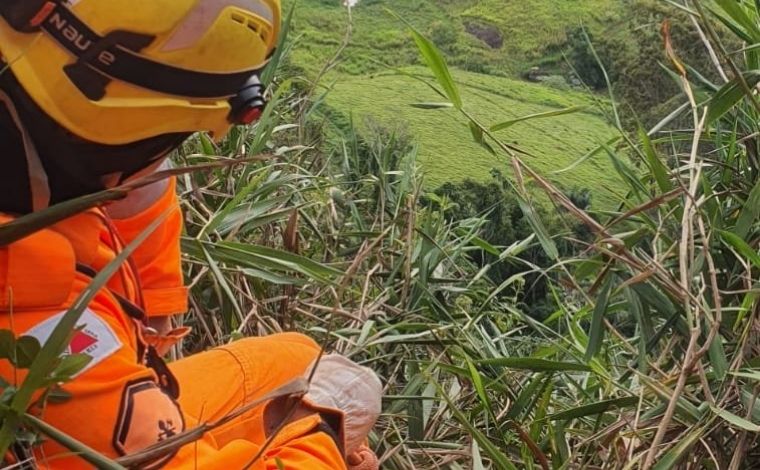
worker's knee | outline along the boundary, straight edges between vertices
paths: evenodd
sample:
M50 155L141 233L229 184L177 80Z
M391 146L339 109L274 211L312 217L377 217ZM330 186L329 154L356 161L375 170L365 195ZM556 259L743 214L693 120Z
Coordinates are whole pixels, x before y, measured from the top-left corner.
M230 353L243 368L249 376L255 375L259 377L266 376L265 380L279 382L286 379L291 379L303 374L311 363L318 357L321 348L315 341L304 335L296 333L283 333L261 337L245 338L219 348Z
M236 353L249 353L275 355L284 351L312 352L314 355L318 354L321 348L314 340L307 336L299 333L289 332L259 337L251 337L238 340L221 347L221 349L232 350Z
M292 332L283 333L277 334L271 336L275 341L280 342L294 344L302 346L307 349L312 350L317 353L320 351L321 347L311 338L305 335L298 333Z
M319 354L320 349L316 342L306 336L295 333L284 333L262 337L248 338L236 341L221 348L235 357L236 363L241 368L246 384L245 389L248 396L253 397L269 391L306 374L310 365L315 361Z

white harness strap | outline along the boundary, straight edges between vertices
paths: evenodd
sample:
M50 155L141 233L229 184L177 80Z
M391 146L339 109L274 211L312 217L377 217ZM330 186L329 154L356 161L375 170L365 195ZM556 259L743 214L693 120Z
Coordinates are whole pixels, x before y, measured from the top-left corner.
M22 136L25 150L32 200L32 210L37 211L48 207L51 199L48 177L43 166L31 137L21 121L15 106L9 96L0 89L0 103L4 104L8 110Z

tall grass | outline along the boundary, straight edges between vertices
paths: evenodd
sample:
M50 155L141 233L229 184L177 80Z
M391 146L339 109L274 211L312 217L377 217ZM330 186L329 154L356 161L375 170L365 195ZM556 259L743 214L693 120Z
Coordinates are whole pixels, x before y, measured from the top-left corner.
M748 2L717 2L706 5L696 2L685 6L707 33L706 49L718 51L715 64L729 80L724 86L707 83L698 73L688 72L671 46L668 24L663 25L664 49L684 93L685 113L692 115L692 128L666 131L668 122L658 124L659 132L629 134L622 128L619 146L603 148L628 188L616 214L593 215L579 209L543 176L532 170L531 156L501 141L496 133L501 124L484 124L466 108L439 52L419 33L412 31L420 50L438 82L440 95L469 120L476 141L502 151L516 176L514 190L525 199L526 216L531 213L527 181L544 190L553 203L589 226L597 240L583 246L585 257L557 259L556 314L541 324L525 320L525 336L545 339L525 358L515 358L513 349L505 357L464 359L460 378L471 372L469 383L478 398L477 407L463 408L443 388L438 391L453 409L480 410L475 416L455 414L482 448L478 453L496 467L687 468L752 468L758 465L755 435L758 431L756 354L758 249L760 234L757 222L760 192L756 151L758 101L753 88L758 82L751 71L757 63L758 5ZM715 32L716 19L749 46L738 53L728 53ZM548 255L556 257L555 242L539 220L534 220L535 233ZM511 394L504 389L503 370L526 369L533 372L510 377ZM494 403L494 396L504 399L502 407Z
M203 171L179 172L187 224L183 245L193 308L184 321L195 328L183 354L251 335L293 329L308 332L325 345L375 369L385 382L385 412L370 440L386 469L639 468L739 469L759 466L757 435L760 430L758 351L760 246L760 158L757 145L760 104L756 95L760 14L754 2L727 1L679 3L700 25L728 83L713 84L680 63L676 52L663 45L673 78L683 87L683 106L652 130L626 130L588 155L607 158L624 183L616 210L593 214L578 208L534 168L533 157L499 138L499 131L515 121L487 122L468 106L437 47L416 31L411 34L437 82L431 84L446 102L437 112L458 113L465 120L475 141L492 151L513 171L512 188L536 234L501 247L481 238L485 217L451 221L444 216L445 201L433 207L421 204L424 188L415 144L402 129L366 130L350 123L338 134L324 132L331 123L318 111L324 97L303 77L273 73L269 108L257 126L237 129L219 145L200 135L182 149L176 160L184 165L201 165ZM555 312L540 322L521 312L517 298L528 272L495 284L489 274L496 263L520 262L520 254L539 246L554 265L525 268L548 278ZM573 217L588 226L593 241L563 240L547 230L536 207L535 189L541 189L564 217ZM19 429L39 429L18 404L4 412L0 439ZM716 31L718 23L745 43L743 51L725 50ZM471 253L487 251L497 261L479 267ZM574 257L560 257L559 241L577 246ZM39 217L15 225L39 227ZM257 156L246 164L232 165L234 159ZM671 123L692 122L688 129Z
M718 64L733 81L723 86L708 83L679 65L675 51L670 53L674 78L684 87L684 113L694 121L690 130L668 126L678 115L672 115L652 132L619 130L621 136L593 153L607 157L625 185L617 211L593 214L579 209L533 167L532 157L499 139L498 131L511 123L483 123L466 106L440 52L425 37L415 32L414 38L437 81L440 95L469 122L476 141L499 153L515 175L513 186L536 235L508 246L493 246L478 237L483 218L448 223L441 212L420 205L421 181L413 148L397 133L347 132L333 147L319 143L323 124L309 105L300 113L282 113L278 145L288 153L287 163L254 165L195 183L188 177L190 223L187 242L198 305L192 318L209 339L294 326L322 338L325 344L375 368L386 382L386 413L371 440L387 468L743 468L754 465L755 433L760 431L754 337L757 328L758 211L760 199L755 150L757 102L745 93L757 83L752 72L740 79L737 72L756 62L754 49L719 57ZM514 299L523 281L519 275L497 286L489 278L489 267L476 267L467 253L486 249L505 263L537 244L557 263L544 272L551 280L556 312L541 323L520 312ZM596 238L590 243L577 242L579 256L560 260L554 239L537 216L530 186L542 189L556 206L587 225ZM710 13L702 7L689 10L709 33L718 19L738 34L752 35L757 14L753 5L723 2ZM319 100L293 92L283 101Z

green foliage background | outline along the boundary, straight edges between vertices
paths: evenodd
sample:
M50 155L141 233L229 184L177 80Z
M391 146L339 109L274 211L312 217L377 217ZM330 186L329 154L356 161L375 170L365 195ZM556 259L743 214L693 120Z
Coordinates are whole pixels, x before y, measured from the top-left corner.
M353 115L361 128L365 117L392 127L398 127L409 134L419 146L419 160L426 175L426 184L433 188L447 182L468 179L487 181L493 168L507 169L500 160L473 141L463 119L445 109L434 111L411 107L413 103L442 101L440 97L423 83L408 76L387 72L368 76L344 77L333 87L327 101L346 120ZM578 92L558 90L509 78L500 78L456 70L452 75L462 86L463 96L485 116L494 121L510 119L575 106L588 106L586 111L553 118L519 123L499 133L504 140L514 143L533 155L530 159L537 167L549 173L569 167L615 135L614 129L609 125L588 96ZM600 205L609 207L615 200L613 195L619 182L609 159L602 154L552 178L568 188L593 186ZM406 74L430 76L422 67L404 68Z

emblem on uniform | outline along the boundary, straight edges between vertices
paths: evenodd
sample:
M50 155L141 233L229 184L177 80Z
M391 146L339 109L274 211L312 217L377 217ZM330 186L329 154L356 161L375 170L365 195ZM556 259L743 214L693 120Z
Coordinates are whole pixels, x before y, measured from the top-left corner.
M121 342L108 324L90 309L85 309L78 323L78 329L64 353L65 355L78 354L86 354L93 359L77 375L81 374L97 365L118 351L122 346ZM36 325L23 335L35 337L41 344L45 343L66 312L61 312Z

